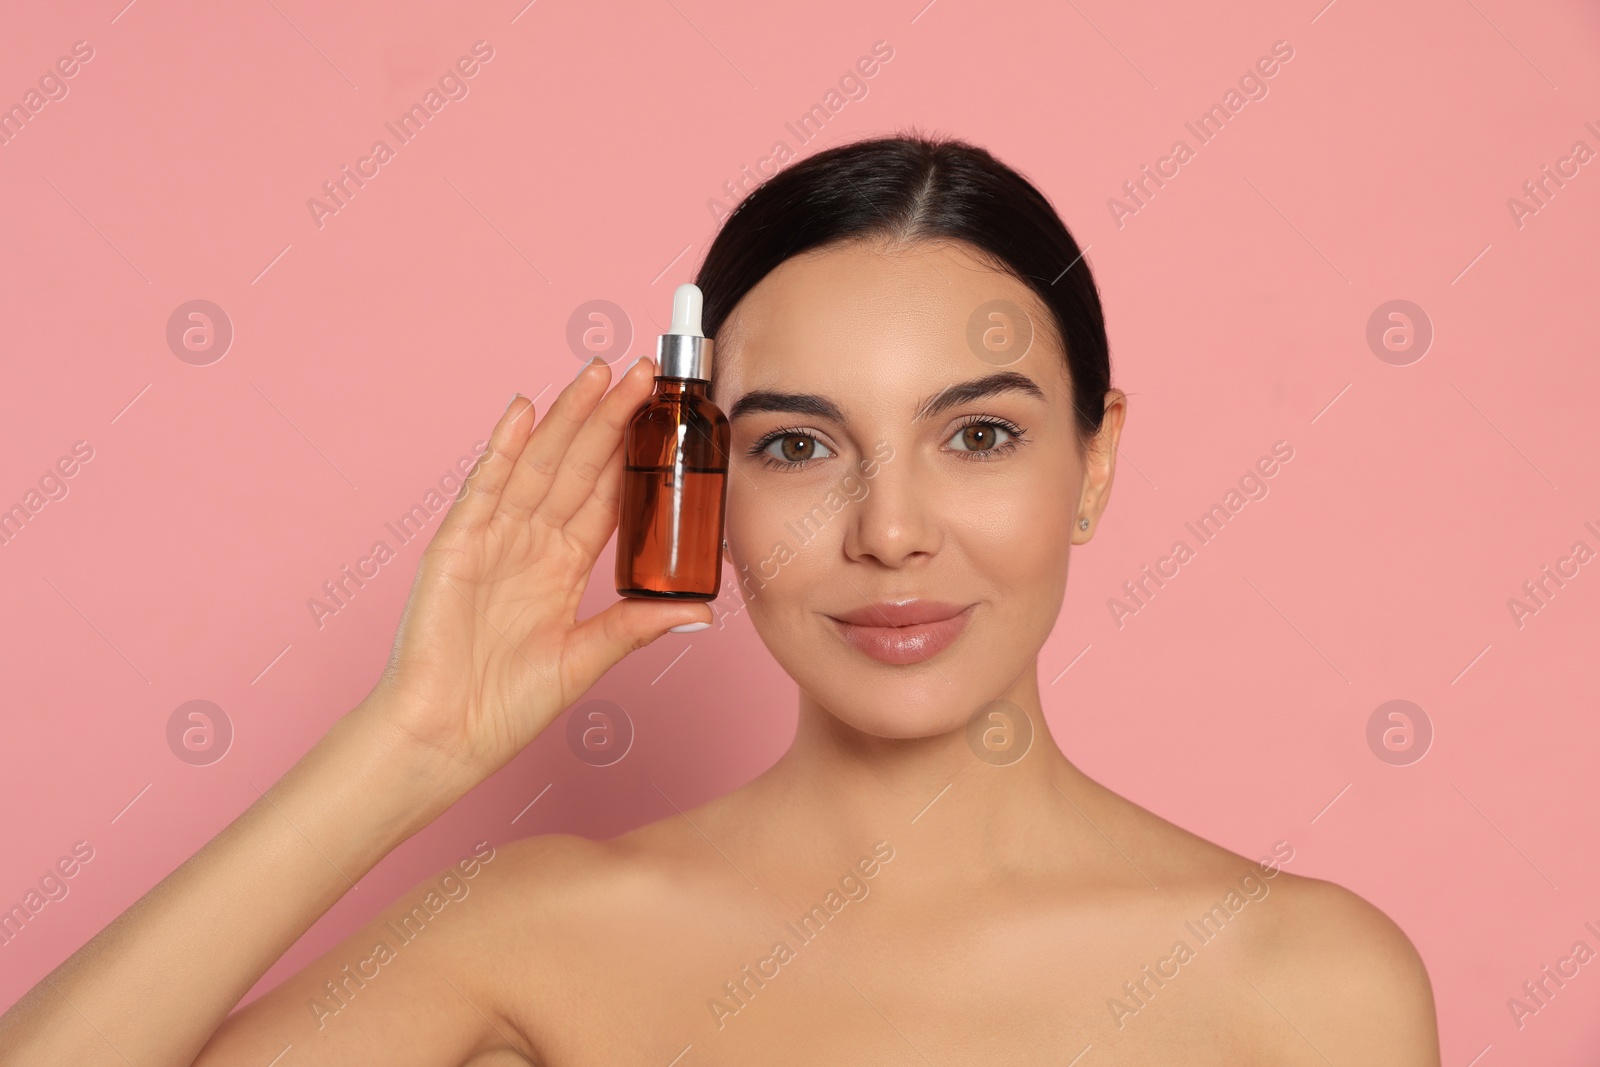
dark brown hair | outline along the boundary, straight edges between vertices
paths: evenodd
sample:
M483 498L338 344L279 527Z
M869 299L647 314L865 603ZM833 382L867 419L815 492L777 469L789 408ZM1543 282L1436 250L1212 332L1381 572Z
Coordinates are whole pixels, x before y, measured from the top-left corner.
M1100 296L1080 248L1045 196L1024 177L981 148L958 139L912 134L861 140L823 150L778 172L751 191L727 218L709 248L695 280L704 295L702 327L713 338L738 302L771 271L792 256L839 241L880 237L903 241L950 239L966 242L1029 287L1049 310L1066 355L1079 433L1085 439L1099 431L1110 381L1110 361Z

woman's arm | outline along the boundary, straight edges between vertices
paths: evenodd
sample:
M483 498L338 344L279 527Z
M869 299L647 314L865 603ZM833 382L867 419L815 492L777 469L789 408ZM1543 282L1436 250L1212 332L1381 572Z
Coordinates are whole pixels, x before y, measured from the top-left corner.
M343 717L311 751L239 817L39 983L0 1020L0 1061L33 1064L188 1064L235 1005L275 961L386 854L442 811L446 797L436 770L422 761L419 747L383 725L381 713L364 704Z
M484 1066L478 1058L511 1051L515 1063L543 1062L538 1026L562 1008L541 992L547 977L560 989L560 973L550 971L546 926L576 888L593 883L593 864L605 845L567 834L543 834L498 844L482 839L458 846L452 863L398 895L392 903L326 953L228 1017L203 1050L195 1067L242 1064L264 1067L289 1048L277 1067L311 1064L345 1065L368 1063L379 1050L384 1067L436 1067L441 1064Z
M517 396L492 431L490 443L423 555L389 661L375 689L244 813L0 1016L0 1057L5 1063L192 1064L238 1001L280 956L379 860L515 755L623 656L679 624L709 621L709 607L691 602L624 600L582 622L575 615L595 560L616 527L623 425L652 389L654 364L646 358L606 394L609 372L583 371L533 427L532 404ZM465 1013L441 1009L421 1023L444 1034L478 1026ZM396 1044L394 1052L368 1046L364 1059L399 1063L409 1027L375 1030ZM254 1012L252 1020L264 1032L280 1021Z

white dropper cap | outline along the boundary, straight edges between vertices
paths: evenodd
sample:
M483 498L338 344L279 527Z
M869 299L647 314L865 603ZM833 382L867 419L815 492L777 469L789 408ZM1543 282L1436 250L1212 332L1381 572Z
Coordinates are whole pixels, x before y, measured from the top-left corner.
M667 332L658 337L657 356L659 369L658 377L691 378L709 381L714 342L702 333L703 293L694 283L684 283L676 287L673 298L671 326Z
M702 325L703 293L694 283L684 283L676 287L673 298L671 327L667 332L671 334L694 336L703 336Z

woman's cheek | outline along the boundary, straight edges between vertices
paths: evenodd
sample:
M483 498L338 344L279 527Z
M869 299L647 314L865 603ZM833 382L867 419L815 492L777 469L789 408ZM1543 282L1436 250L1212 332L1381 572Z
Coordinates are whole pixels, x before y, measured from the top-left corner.
M970 518L969 551L984 561L982 568L994 577L996 584L1008 587L1037 580L1059 568L1064 570L1073 519L1070 506L1077 497L1058 481L1037 485L1030 479L964 502L960 510Z

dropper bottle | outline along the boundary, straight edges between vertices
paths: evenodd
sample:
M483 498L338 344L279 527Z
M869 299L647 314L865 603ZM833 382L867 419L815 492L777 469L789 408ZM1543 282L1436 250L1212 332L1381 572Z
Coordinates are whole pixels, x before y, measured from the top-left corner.
M697 286L686 282L675 289L670 330L658 338L655 393L636 410L624 429L624 464L615 566L616 590L621 596L700 600L715 600L720 590L721 554L726 502L730 429L726 415L708 399L714 341L701 333L703 295Z

